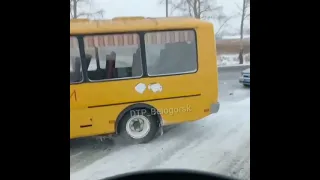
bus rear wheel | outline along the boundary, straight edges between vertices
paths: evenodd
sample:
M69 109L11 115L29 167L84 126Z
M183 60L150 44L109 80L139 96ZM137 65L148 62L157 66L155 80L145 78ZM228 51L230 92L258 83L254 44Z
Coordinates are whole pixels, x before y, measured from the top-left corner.
M136 144L140 144L147 143L154 139L158 131L159 127L159 121L157 117L157 116L151 114L150 111L142 110L138 111L139 112L146 112L144 113L128 113L121 119L119 129L120 127L120 136L127 142L125 143Z

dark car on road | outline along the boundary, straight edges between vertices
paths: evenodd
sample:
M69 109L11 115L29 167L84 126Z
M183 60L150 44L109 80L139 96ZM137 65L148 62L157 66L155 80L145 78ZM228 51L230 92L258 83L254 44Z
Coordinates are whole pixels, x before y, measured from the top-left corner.
M250 68L246 69L241 72L241 77L239 78L239 82L245 86L248 86L249 88L250 84Z

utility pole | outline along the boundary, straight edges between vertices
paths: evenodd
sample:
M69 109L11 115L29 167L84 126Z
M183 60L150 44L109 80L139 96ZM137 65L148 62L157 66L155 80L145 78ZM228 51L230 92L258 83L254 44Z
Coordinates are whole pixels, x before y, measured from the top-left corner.
M168 0L166 0L166 17L168 17Z

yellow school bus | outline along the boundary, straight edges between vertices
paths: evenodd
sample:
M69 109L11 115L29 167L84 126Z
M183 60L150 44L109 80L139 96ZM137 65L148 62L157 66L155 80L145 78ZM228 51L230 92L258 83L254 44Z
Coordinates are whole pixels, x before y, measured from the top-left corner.
M218 92L218 76L215 41L213 25L208 22L192 18L177 17L167 18L121 17L108 20L71 20L70 25L70 139L75 138L108 134L118 134L126 140L136 143L147 143L153 139L163 126L199 120L213 113L217 113L219 109Z

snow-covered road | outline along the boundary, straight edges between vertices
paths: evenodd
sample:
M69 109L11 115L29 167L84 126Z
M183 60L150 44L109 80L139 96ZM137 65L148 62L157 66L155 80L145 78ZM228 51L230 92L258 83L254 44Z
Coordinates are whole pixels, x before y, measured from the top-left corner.
M148 144L128 146L122 144L116 139L100 141L95 138L89 138L78 140L71 142L70 155L70 180L97 180L105 177L132 171L147 169L164 168L182 168L209 171L244 179L250 179L250 89L242 87L238 82L237 78L240 72L229 73L220 73L220 94L221 108L218 114L214 114L196 122L167 127L166 126L164 134Z

